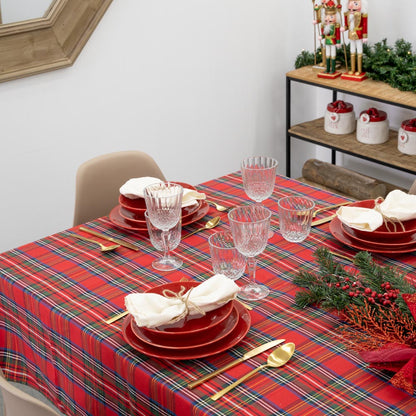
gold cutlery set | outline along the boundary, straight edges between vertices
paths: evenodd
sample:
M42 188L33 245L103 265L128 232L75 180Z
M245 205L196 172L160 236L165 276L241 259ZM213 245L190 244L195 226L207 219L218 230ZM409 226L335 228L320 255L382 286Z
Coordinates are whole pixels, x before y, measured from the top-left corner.
M282 366L288 362L294 353L295 349L295 343L286 343L276 349L268 356L267 363L259 366L254 369L231 384L210 397L213 401L217 400L234 388L251 377L258 372L267 367L277 368ZM257 347L246 353L241 357L218 369L188 384L187 388L192 389L200 385L218 375L228 370L241 363L262 353L269 349L281 344L286 341L283 339L278 339Z

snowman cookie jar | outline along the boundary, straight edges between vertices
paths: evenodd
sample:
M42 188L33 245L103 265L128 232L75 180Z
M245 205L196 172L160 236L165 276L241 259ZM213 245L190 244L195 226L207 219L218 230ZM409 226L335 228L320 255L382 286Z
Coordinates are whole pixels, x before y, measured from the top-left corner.
M349 134L355 131L356 125L355 114L353 110L353 104L339 100L327 105L327 109L325 115L324 126L324 130L329 133L334 134Z
M412 155L416 155L416 118L412 119L403 121L399 130L398 135L398 150L405 154Z
M368 110L361 112L360 116L357 121L357 129L356 136L358 141L362 143L369 144L380 144L386 142L389 138L389 124L386 112L379 110L375 108L369 108Z

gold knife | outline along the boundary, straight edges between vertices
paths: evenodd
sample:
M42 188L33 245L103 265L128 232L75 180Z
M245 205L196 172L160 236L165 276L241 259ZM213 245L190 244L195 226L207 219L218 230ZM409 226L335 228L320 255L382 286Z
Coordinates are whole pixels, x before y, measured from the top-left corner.
M200 385L206 381L235 366L236 365L241 363L267 350L284 342L284 339L280 339L272 341L265 344L255 348L245 354L240 358L235 360L219 369L200 378L188 384L187 388L192 389Z
M311 226L314 226L326 223L327 222L332 221L336 216L336 214L335 214L328 217L321 219L313 221L312 220Z
M138 247L131 244L122 240L110 237L106 235L90 229L81 226L79 229L83 231L88 233L106 240L109 241L116 243L122 246L133 250L137 251L141 250Z
M117 314L110 318L106 320L105 321L106 324L111 324L124 317L129 313L128 311L124 311L122 312Z

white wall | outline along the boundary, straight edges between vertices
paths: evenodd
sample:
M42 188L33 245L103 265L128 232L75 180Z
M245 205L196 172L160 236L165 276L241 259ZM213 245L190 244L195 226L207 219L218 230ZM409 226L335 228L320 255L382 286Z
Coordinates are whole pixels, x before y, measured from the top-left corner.
M168 178L195 184L238 169L240 160L245 156L253 154L268 154L280 160L280 173L284 173L285 147L285 73L292 68L296 55L303 49L313 49L312 4L303 0L280 1L272 0L114 0L73 67L23 79L0 84L0 108L3 146L0 155L1 194L0 217L0 252L64 229L71 226L74 200L74 180L77 166L90 157L107 152L130 149L141 149L151 154L158 162ZM381 19L379 23L371 21L371 40L402 37L412 41L411 9L416 7L411 0L400 3L409 12L392 20L397 7L387 3L374 12L374 20ZM319 95L312 90L298 107L305 117L321 114L318 107Z

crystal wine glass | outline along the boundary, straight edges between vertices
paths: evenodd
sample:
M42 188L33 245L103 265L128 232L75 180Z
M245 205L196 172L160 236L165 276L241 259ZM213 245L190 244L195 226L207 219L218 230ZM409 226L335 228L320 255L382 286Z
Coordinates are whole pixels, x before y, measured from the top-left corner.
M163 243L162 230L154 226L151 222L147 211L145 211L145 217L150 240L155 249L163 252L162 258L157 259L152 262L153 267L158 270L166 270L165 267L166 263L174 264L176 266L175 269L179 268L183 263L183 262L180 258L173 256L170 252L176 248L177 248L181 240L181 230L182 230L180 217L176 225L167 232L168 236L167 237L168 242L165 247ZM160 268L162 264L162 269Z
M169 248L169 230L176 226L181 216L181 212L183 190L182 186L171 182L160 182L162 183L151 184L145 188L144 193L148 217L152 225L161 231L163 250L166 254ZM173 260L176 258L172 256L164 256L156 263L158 270L168 271L177 269L181 265Z
M265 207L259 204L253 204L253 205L238 207L230 211L228 215L235 246L240 253L247 257L247 262L250 284L241 287L238 295L241 299L248 300L258 300L266 297L269 293L269 289L265 286L256 283L255 275L256 273L256 260L255 256L263 252L267 244L270 225L271 211Z
M274 188L278 162L274 159L270 157L259 156L255 156L244 159L241 163L241 166L244 190L249 198L259 203L260 203L271 196Z

